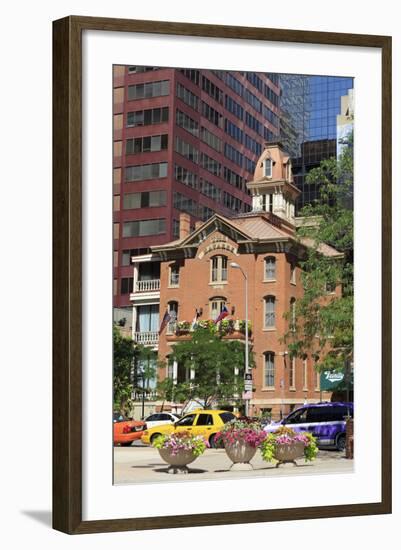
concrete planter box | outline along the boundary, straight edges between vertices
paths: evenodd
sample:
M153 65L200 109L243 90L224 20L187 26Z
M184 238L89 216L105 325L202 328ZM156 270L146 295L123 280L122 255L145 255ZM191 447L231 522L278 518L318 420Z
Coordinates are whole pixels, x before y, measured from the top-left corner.
M177 454L173 455L170 449L158 449L159 453L161 457L166 463L170 465L168 469L168 473L178 474L179 473L188 473L187 465L193 462L197 458L191 450L180 450Z
M277 445L275 450L274 457L278 462L276 466L277 468L282 464L288 463L292 463L293 465L297 465L295 461L298 458L302 458L304 455L304 445L301 441L289 444L281 444Z
M250 463L255 454L257 449L255 447L251 447L250 445L243 441L238 441L231 444L225 443L225 450L228 457L233 463L230 468L232 470L246 470L253 469L253 467Z

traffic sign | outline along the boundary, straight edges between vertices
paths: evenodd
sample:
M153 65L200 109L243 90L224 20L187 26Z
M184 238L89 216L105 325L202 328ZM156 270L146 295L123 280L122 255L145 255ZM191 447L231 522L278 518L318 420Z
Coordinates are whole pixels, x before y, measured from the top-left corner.
M245 373L244 378L244 391L247 392L252 392L253 386L252 373Z

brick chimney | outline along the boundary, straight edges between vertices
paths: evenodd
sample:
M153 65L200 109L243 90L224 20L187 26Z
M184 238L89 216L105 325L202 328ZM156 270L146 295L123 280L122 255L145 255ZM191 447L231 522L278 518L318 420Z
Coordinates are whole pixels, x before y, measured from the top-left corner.
M179 238L182 239L186 237L190 234L190 218L189 214L185 213L180 213L180 225Z

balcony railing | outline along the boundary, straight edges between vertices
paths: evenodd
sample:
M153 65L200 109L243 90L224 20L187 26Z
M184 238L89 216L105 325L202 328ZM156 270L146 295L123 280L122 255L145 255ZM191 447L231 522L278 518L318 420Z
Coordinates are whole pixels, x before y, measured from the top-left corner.
M140 280L136 282L136 286L135 291L138 292L143 292L156 291L160 290L160 279L157 279L153 280Z
M156 331L150 331L146 332L135 332L133 336L133 339L136 343L141 344L145 346L153 346L158 344L159 340L159 333Z

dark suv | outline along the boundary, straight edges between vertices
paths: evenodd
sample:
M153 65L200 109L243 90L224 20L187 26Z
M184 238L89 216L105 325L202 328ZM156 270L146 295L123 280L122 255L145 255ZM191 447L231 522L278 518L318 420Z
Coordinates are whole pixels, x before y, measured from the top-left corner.
M353 416L353 403L333 402L325 402L305 405L290 414L281 421L269 424L264 429L269 432L273 432L281 425L287 425L293 428L297 431L307 431L312 433L317 439L317 443L319 447L333 447L340 451L345 450L346 435L346 419Z

